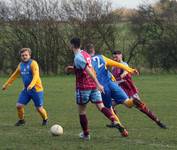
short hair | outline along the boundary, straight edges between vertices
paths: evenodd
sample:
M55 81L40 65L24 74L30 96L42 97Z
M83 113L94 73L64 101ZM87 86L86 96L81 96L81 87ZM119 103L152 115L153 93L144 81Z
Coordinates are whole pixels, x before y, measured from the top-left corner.
M93 44L91 43L86 45L86 50L91 50L89 49L95 48Z
M76 38L72 38L70 42L74 47L75 48L80 48L80 38L74 37Z
M88 53L91 54L93 52L90 50L95 48L93 44L89 43L91 44L87 44L85 48Z
M117 55L122 54L122 52L118 50L112 52L113 55L116 55L119 54Z
M121 51L117 50L115 51L114 52L113 50L112 55L118 55L122 54L122 59L124 62L125 58Z
M23 52L28 51L30 55L32 52L30 48L22 48L19 52L20 56Z

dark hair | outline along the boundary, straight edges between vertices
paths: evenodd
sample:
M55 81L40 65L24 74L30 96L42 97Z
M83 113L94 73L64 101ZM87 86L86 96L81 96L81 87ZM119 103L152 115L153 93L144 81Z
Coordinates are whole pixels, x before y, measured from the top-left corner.
M117 55L122 54L122 52L118 50L116 51L111 52L113 53L111 54L116 55L119 54Z
M114 51L113 50L112 55L118 55L122 54L122 60L125 61L125 58L121 51L117 50L118 51Z
M85 48L88 53L90 54L92 51L89 50L95 47L94 46L94 45L90 43L91 44L87 44Z
M75 48L80 48L80 38L74 37L76 38L72 38L70 42L74 47Z
M87 51L95 47L94 46L94 45L90 43L91 44L87 44L86 47L86 49Z

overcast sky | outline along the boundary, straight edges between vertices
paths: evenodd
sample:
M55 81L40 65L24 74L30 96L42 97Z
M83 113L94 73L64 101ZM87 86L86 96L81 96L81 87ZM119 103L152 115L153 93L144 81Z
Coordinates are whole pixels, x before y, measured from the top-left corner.
M145 3L145 2L149 4L153 4L159 1L160 0L107 0L112 2L112 5L114 9L117 8L125 7L128 8L136 8L141 4ZM0 1L4 1L8 2L11 0L0 0Z
M139 5L144 3L145 2L149 4L153 4L159 1L160 0L109 0L112 1L113 7L114 8L126 7L127 8L137 8L138 6Z

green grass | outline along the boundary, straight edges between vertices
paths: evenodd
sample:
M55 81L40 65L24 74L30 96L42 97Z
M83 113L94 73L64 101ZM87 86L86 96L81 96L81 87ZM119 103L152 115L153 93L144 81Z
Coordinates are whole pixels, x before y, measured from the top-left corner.
M12 87L11 86L7 92L0 92L0 150L80 150L111 150L115 149L122 150L177 150L177 120L176 116L177 108L177 96L176 92L177 82L177 75L145 75L147 76L135 77L136 83L141 92L141 96L151 109L168 125L169 129L165 130L159 128L145 116L135 109L128 109L123 106L118 106L117 109L119 112L122 122L125 124L129 131L129 138L122 138L118 132L114 129L109 129L105 127L105 124L109 123L100 112L97 111L94 105L89 104L88 111L89 124L91 131L91 141L85 142L78 138L78 133L81 131L78 118L77 109L74 96L74 79L72 76L62 77L46 77L42 79L45 89L45 106L49 114L49 118L50 122L48 127L42 127L40 118L33 106L32 101L26 108L26 118L27 124L23 127L15 127L14 124L17 119L15 104L19 93L23 87L20 79L17 80ZM64 130L64 135L57 137L50 136L49 130L50 126L55 123L57 123L63 126ZM6 78L0 78L0 85L2 85Z

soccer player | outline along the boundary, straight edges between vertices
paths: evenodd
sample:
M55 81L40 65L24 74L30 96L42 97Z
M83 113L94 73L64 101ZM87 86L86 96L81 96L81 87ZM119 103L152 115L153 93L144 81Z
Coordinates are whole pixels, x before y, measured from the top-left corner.
M120 86L117 85L116 82L112 81L115 79L112 76L112 75L107 68L110 67L117 67L122 69L132 74L137 72L136 70L122 64L114 61L102 55L93 55L95 54L95 50L93 49L91 49L90 53L92 56L92 65L94 69L96 72L98 80L104 87L104 93L102 93L102 97L104 104L107 108L111 108L112 107L112 103L111 99L114 99L114 103L113 104L114 106L118 104L123 104L129 108L133 107L134 106L138 109L145 114L155 122L156 122L156 124L162 128L166 128L166 126L156 117L154 113L149 110L149 109L145 104L135 97L131 98L130 99ZM111 127L112 125L108 126Z
M21 61L18 66L14 73L13 73L4 85L3 84L2 90L6 90L20 74L21 76L24 84L24 88L20 94L16 105L18 113L18 118L20 119L16 122L15 126L20 126L25 124L24 113L24 106L28 104L31 99L32 99L37 110L41 116L43 120L42 123L42 125L47 125L48 121L48 116L46 111L43 107L43 97L44 95L43 88L39 73L39 68L37 63L35 60L31 59L31 49L29 48L22 48L19 52L21 59Z
M114 76L116 80L116 81L126 93L130 98L133 97L134 97L140 100L139 93L138 95L138 90L134 83L133 82L131 74L130 74L126 71L116 67L113 67L112 69L112 73ZM121 52L122 51L114 51L113 54L113 60L114 60L127 66L129 65L127 63L123 61L123 56Z
M102 101L101 94L100 92L104 93L104 89L103 87L98 81L95 74L91 64L91 59L90 55L86 52L80 49L80 39L78 38L73 38L70 42L71 46L71 50L72 50L75 56L74 58L74 67L76 78L76 101L78 105L80 124L82 128L83 132L81 133L80 134L80 138L84 139L85 140L89 140L90 138L88 126L88 122L86 114L86 107L88 102L90 101L96 105L99 111L101 111L107 118L113 122L113 127L118 128L123 137L128 135L128 134L126 130L116 121L116 119L110 110L105 107L104 106ZM68 70L72 70L73 66L70 66L66 68L66 72Z

